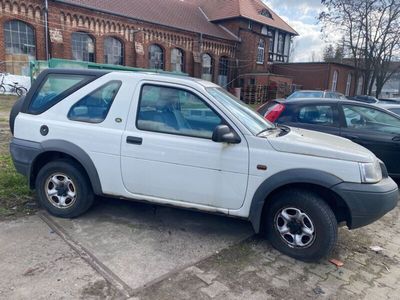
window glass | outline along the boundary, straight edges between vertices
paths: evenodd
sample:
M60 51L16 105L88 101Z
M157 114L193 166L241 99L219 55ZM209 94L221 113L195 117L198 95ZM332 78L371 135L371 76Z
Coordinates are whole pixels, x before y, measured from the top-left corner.
M239 120L252 134L256 135L260 133L260 132L269 128L274 128L273 124L266 120L260 115L248 106L228 92L222 88L207 88L207 90L210 94L213 97L239 119Z
M265 43L264 39L260 39L258 44L257 57L257 62L258 64L262 64L264 63L265 51Z
M176 72L184 72L184 56L183 51L177 48L173 48L171 51L171 71Z
M122 42L119 40L115 38L111 37L107 37L104 41L104 60L106 64L124 65L123 64L123 49Z
M105 120L113 102L118 92L121 85L121 81L111 81L96 90L83 98L73 105L68 114L68 118L71 120L84 122L95 123L100 123Z
M285 37L284 34L280 33L279 32L278 39L278 48L277 52L282 55L284 52Z
M228 85L228 79L229 65L229 61L227 57L221 57L219 63L219 71L218 84L223 87L226 88Z
M289 99L306 98L323 98L324 96L324 92L320 91L297 91L299 92L295 92L288 97L286 98Z
M347 127L349 128L389 133L400 134L400 119L398 119L393 116L379 110L372 108L359 106L343 105L346 122Z
M308 106L302 107L299 111L298 118L298 122L303 123L311 124L328 126L332 126L334 123L334 119L333 115L334 115L332 106L328 105L310 105Z
M215 128L222 123L221 118L201 99L197 96L187 91L175 88L164 87L151 85L145 85L142 89L137 120L137 125L138 129L151 131L211 139Z
M334 93L337 89L338 75L338 71L335 70L333 74L332 83L332 89L331 89Z
M206 54L206 53L202 55L202 79L209 81L212 81L213 63L212 57L208 54Z
M352 75L353 74L349 73L347 78L346 87L345 95L348 96L350 95L351 85L352 79Z
M160 46L156 45L151 45L149 49L149 68L152 69L159 69L163 70L164 68L164 55L163 50Z
M50 74L46 79L39 90L35 95L32 100L29 109L29 113L40 113L49 108L59 100L63 98L68 91L82 84L91 78L90 76L79 75L57 74Z
M4 23L5 48L7 54L26 54L31 59L35 59L36 55L36 44L34 32L32 28L27 24L21 21L16 20L12 20Z
M72 33L72 56L74 60L93 62L95 61L95 55L94 57L95 49L94 40L88 34L81 32L76 32Z

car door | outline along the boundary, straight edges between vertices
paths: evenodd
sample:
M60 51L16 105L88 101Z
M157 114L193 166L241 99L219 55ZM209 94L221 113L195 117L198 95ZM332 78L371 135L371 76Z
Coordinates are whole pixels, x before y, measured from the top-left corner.
M400 174L400 160L397 158L400 150L400 119L389 113L379 109L359 104L342 104L341 107L343 123L342 121L341 135L365 147L370 150L379 158L384 161L390 174Z
M132 116L123 137L121 151L121 158L122 174L125 187L133 195L141 195L145 197L155 197L159 200L176 201L198 205L230 209L237 209L241 207L244 201L248 178L248 146L245 138L236 127L225 119L221 111L214 107L202 94L191 88L165 83L142 82L140 89L136 94L138 100L130 112ZM228 124L241 138L241 142L237 144L226 144L213 142L211 138L214 130L219 124Z
M327 104L321 103L307 103L305 104L297 104L296 107L290 109L291 113L291 120L288 122L284 122L288 125L305 129L318 131L331 134L338 135L340 134L338 111L337 104L333 103L334 104L328 103Z

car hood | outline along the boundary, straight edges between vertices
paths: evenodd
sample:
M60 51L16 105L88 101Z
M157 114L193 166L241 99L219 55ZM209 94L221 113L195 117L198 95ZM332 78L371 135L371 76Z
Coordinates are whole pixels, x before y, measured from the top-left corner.
M273 136L275 137L268 136L268 140L274 149L278 151L292 153L343 160L361 162L374 162L376 158L372 152L365 148L347 139L332 135L319 132L291 127L289 133L283 136Z

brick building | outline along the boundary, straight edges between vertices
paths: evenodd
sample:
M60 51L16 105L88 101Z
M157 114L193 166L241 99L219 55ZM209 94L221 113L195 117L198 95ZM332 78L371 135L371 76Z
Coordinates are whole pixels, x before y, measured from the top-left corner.
M277 63L273 65L273 72L281 75L292 78L294 84L299 85L301 89L310 90L330 90L339 92L348 96L352 96L362 94L364 81L362 76L356 76L355 68L350 65L331 62L312 62L308 63Z
M260 0L137 0L133 1L117 0L110 1L106 0L0 0L0 61L4 63L0 67L8 71L24 73L28 60L33 59L61 58L146 68L185 72L192 76L206 79L228 87L251 84L268 84L270 78L281 80L280 76L271 77L270 63L275 61L288 62L291 40L297 33ZM46 44L46 34L49 40Z

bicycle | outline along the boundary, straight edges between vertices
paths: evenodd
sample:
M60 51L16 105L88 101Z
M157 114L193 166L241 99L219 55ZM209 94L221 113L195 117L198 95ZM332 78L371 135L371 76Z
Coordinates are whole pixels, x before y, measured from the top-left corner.
M5 74L3 74L2 77L0 84L0 94L5 94L7 90L6 89L6 85L10 87L12 87L8 90L12 93L16 93L18 96L22 96L26 94L27 93L27 89L24 87L19 85L18 82L13 82L13 84L4 84Z

